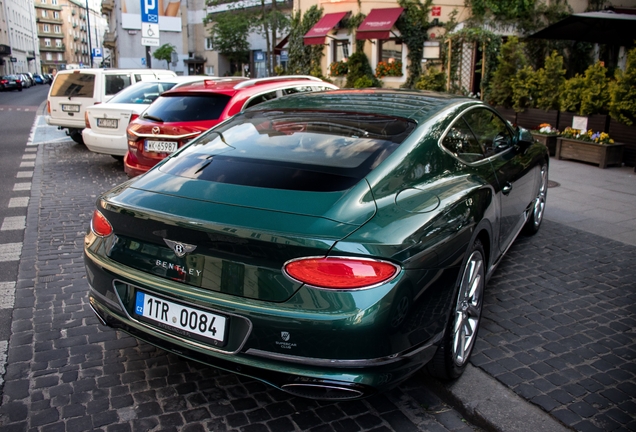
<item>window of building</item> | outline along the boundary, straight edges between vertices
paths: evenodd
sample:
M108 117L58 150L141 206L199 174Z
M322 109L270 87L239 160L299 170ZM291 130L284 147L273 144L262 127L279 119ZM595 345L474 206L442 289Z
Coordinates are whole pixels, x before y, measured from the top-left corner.
M396 39L389 39L387 40L379 40L379 61L387 62L387 63L395 61L402 61L403 44Z
M62 40L60 39L56 39L56 47L62 47Z
M341 61L348 58L350 54L350 40L335 40L331 43L333 51L333 61Z
M54 28L54 32L57 33L61 33L61 26L59 25L55 25Z
M50 47L51 45L51 39L45 38L44 40L44 44L46 47Z
M213 76L215 76L215 67L213 66L207 66L206 69L206 75Z
M54 5L58 5L58 0L51 0L51 4Z
M54 11L53 14L55 19L59 19L60 17L60 13L56 11Z
M43 27L43 32L48 33L50 32L50 26L48 24L44 24Z
M206 43L205 48L207 50L214 51L213 38L206 38L205 43Z
M46 60L48 61L52 61L53 59L52 53L48 52L46 54Z
M41 10L41 16L44 18L48 17L47 16L47 11L45 10Z
M64 59L63 53L58 53L57 56L57 60L59 61L63 61Z

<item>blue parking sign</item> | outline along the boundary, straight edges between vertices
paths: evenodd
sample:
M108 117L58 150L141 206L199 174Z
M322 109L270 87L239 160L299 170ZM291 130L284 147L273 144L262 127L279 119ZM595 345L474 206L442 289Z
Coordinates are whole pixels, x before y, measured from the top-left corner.
M141 0L141 18L142 22L149 23L158 23L158 0Z

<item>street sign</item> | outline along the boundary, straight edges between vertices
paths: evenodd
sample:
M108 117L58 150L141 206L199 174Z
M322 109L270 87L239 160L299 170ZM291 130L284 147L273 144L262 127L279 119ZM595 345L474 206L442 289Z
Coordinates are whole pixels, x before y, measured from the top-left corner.
M10 57L10 62L17 62L17 58L15 57Z
M98 58L102 57L102 52L101 48L93 48L93 56L94 58Z
M142 32L141 43L144 46L160 46L159 37L159 15L158 0L141 0L141 28Z
M159 38L143 38L142 36L141 40L141 44L144 46L160 46L160 42Z

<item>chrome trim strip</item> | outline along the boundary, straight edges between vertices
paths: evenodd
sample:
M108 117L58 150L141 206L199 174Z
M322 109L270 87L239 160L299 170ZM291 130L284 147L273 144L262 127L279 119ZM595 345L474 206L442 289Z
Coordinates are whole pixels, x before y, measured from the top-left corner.
M319 384L311 384L293 383L289 384L281 385L281 389L299 397L299 393L294 392L294 390L289 390L289 388L305 388L309 387L316 388L336 390L342 391L344 393L350 393L353 395L350 397L345 397L347 396L329 398L329 397L322 398L318 397L314 397L317 399L324 400L346 400L362 396L364 392L359 390L339 385Z
M243 81L234 86L234 89L240 89L258 84L263 82L276 81L291 80L295 79L299 80L304 79L311 81L323 82L321 79L313 76L305 75L289 75L287 76L280 76L259 78Z
M308 365L313 366L347 368L381 366L398 362L413 357L421 352L434 347L434 344L441 340L443 334L439 334L432 340L417 348L395 354L389 356L371 359L353 359L349 360L325 359L296 356L271 352L252 348L248 349L244 354L252 355L278 361Z
M132 130L128 132L140 138L157 138L171 140L181 139L193 136L199 135L204 131L199 131L187 134L181 135L174 135L156 134L158 135L150 134L139 134Z
M203 344L202 342L187 339L173 333L165 331L158 327L152 326L136 319L131 316L122 301L117 290L114 285L115 281L131 287L162 297L166 297L166 293L156 292L151 289L142 287L117 279L112 280L113 285L112 287L117 297L124 312L129 320L153 332L178 340L187 345L194 346L198 348L220 353L230 355L234 355L238 353L242 350L250 335L253 328L252 322L248 319L240 315L228 312L220 311L203 306L190 303L181 299L176 299L175 301L192 307L198 309L206 310L216 314L227 316L233 316L248 322L248 330L245 337L236 350L229 351Z

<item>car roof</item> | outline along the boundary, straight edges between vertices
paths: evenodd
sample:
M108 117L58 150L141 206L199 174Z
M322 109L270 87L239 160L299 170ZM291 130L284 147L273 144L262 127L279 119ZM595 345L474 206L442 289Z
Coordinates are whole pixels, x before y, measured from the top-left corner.
M168 95L174 93L184 93L191 92L204 93L208 92L213 93L222 93L228 95L233 95L243 89L247 89L256 91L279 88L282 84L289 85L293 85L330 84L315 77L307 76L280 76L278 77L272 77L252 79L246 79L239 77L230 77L222 78L212 77L203 81L181 86L177 88L164 92L162 96Z
M362 113L393 116L412 119L420 123L426 120L447 107L462 103L468 103L481 104L478 100L450 94L427 91L392 89L342 89L323 92L315 92L299 93L261 103L247 110L288 109L335 111Z

